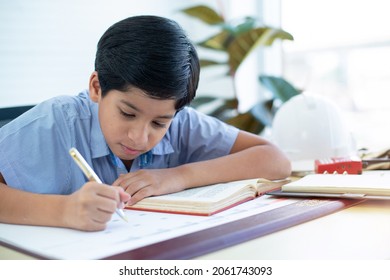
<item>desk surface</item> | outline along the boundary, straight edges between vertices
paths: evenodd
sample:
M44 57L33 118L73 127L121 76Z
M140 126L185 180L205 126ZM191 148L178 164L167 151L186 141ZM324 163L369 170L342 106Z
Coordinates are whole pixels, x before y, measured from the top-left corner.
M355 206L318 219L249 241L196 258L199 259L275 259L296 259L300 260L311 259L390 259L390 201L372 201L364 202ZM0 259L33 259L32 257L4 247L0 245Z
M302 260L317 259L390 259L390 201L375 201L371 200L355 206L318 219L253 240L234 246L200 257L199 259L296 259Z

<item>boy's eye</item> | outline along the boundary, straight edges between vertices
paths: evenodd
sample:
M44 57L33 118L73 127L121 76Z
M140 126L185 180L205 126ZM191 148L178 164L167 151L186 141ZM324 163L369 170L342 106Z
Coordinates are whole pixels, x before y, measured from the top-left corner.
M156 121L153 122L154 126L155 126L159 128L163 128L167 126L166 125L165 123L161 123Z
M121 110L120 113L124 116L128 118L130 118L134 117L134 114L128 113L125 112Z
M164 128L166 127L166 123L162 122L154 121L152 122L153 126L154 126L158 128ZM131 113L127 113L124 111L120 110L120 114L124 116L126 118L127 118L131 119L135 117L135 114Z

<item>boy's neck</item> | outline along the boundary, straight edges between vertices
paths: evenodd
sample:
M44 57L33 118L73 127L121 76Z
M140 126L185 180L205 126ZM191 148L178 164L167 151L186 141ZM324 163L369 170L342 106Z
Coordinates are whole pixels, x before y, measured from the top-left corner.
M131 168L133 161L134 160L121 160L126 168L127 171L129 172Z

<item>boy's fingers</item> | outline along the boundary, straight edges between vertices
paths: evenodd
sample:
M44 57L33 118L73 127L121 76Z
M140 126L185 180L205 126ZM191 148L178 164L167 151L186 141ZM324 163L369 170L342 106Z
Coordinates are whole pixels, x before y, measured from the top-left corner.
M125 191L124 190L123 188L119 187L114 187L118 189L119 193L120 202L125 203L129 200L130 200L131 196L130 194Z

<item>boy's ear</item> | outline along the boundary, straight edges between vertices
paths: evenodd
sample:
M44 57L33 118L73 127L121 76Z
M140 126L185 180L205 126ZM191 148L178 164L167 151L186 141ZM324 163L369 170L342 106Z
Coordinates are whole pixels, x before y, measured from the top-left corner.
M101 89L98 77L98 75L97 71L94 71L91 75L89 81L89 93L91 100L97 103L100 100L101 96Z

